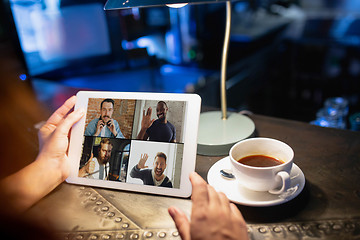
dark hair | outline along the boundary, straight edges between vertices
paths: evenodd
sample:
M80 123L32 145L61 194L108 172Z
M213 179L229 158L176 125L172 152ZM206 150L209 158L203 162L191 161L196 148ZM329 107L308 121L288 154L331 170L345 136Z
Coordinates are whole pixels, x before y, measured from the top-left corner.
M108 144L112 146L113 146L113 145L110 140L109 138L103 138L100 143L100 147L102 144Z
M100 108L102 108L104 102L107 102L112 103L112 104L114 108L114 100L112 99L104 99L101 103Z
M161 103L165 105L167 109L168 107L166 103L167 102L161 101L160 101L156 104L160 104Z
M155 157L155 159L158 157L164 158L166 163L167 158L166 154L162 152L158 152Z

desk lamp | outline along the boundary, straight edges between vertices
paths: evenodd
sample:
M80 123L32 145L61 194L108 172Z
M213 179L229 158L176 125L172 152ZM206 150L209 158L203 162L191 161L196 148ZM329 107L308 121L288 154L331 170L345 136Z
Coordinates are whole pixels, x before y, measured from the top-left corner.
M226 27L223 48L221 66L221 82L220 86L221 102L221 111L214 111L201 113L200 117L198 137L198 154L214 156L219 155L227 155L232 145L239 141L249 137L252 135L255 129L255 125L251 119L239 113L227 112L226 85L226 79L227 61L231 24L231 2L226 0L142 0L108 0L105 6L105 10L119 9L123 9L135 7L142 7L161 6L166 5L172 7L180 7L190 3L194 4L203 3L226 2Z

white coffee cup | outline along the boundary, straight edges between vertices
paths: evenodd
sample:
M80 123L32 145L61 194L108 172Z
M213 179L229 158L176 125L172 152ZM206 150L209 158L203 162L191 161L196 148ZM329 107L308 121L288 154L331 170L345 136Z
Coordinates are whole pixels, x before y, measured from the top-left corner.
M230 150L229 155L233 173L242 186L254 191L267 191L273 194L280 194L286 191L290 186L290 173L293 162L294 153L291 147L281 141L269 138L259 138L252 138L241 141L235 144ZM239 163L238 160L251 155L262 155L274 158L283 162L282 164L269 167L255 167Z

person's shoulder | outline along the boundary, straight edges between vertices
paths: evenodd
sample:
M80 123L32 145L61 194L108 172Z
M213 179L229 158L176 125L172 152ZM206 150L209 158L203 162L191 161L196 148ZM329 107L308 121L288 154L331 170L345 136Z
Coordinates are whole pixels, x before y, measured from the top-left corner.
M152 173L150 172L153 170L149 169L140 169L139 171L141 172L142 176L146 177L144 178L148 178L152 177Z
M137 167L137 164L135 164L132 168L132 170L139 170L137 171L141 170Z
M95 123L96 124L99 120L99 118L95 118L88 123L90 124L94 124Z
M154 128L154 127L159 125L160 121L160 119L156 119L151 125L149 128L149 129Z
M98 121L99 121L99 118L94 118L96 119L91 120L86 127L84 135L87 136L93 136L95 134Z
M144 169L141 171L143 171L147 173L151 174L152 169Z
M141 169L136 166L138 165L134 165L134 168L133 166L132 170L141 171L143 173L150 173L150 175L152 170L147 168L145 169Z
M169 182L171 183L171 181L169 177L167 175L165 179Z
M175 126L169 121L167 121L167 123L171 128L175 128Z
M172 188L173 186L171 181L166 175L166 178L164 180L164 185L165 187L169 187Z

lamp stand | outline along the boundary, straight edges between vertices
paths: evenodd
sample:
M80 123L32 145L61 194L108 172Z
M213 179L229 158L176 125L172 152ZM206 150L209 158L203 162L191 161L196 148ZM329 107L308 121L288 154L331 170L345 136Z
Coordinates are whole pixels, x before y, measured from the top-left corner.
M221 95L221 112L219 111L205 112L200 114L199 130L198 135L197 153L201 155L214 156L227 155L231 147L237 142L249 137L254 133L255 125L251 119L241 114L235 113L227 113L226 84L226 78L227 62L231 25L231 1L226 1L226 27L223 47L221 67L221 83L220 87Z

